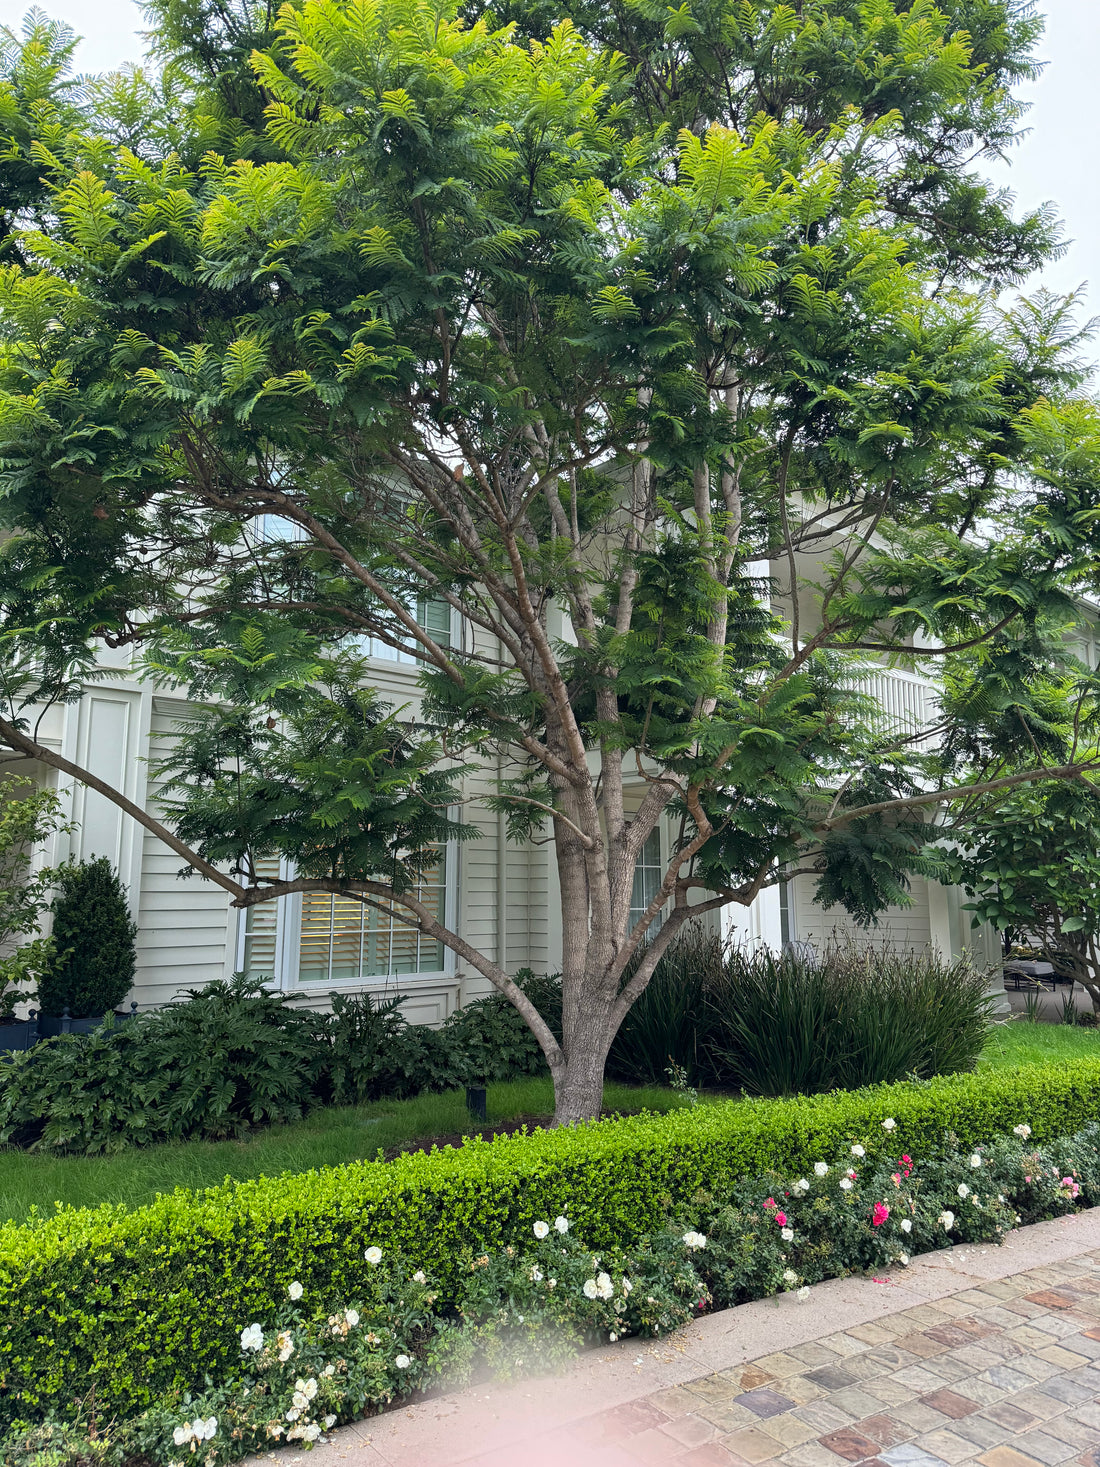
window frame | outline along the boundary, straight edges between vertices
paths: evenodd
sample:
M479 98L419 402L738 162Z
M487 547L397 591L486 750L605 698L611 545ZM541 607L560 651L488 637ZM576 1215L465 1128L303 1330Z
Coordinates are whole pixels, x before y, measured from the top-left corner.
M628 911L628 932L632 930L647 908L652 895L643 906L635 907L633 900L634 892L633 883L637 881L639 874L651 871L658 874L653 895L658 891L666 871L666 843L662 820L658 820L646 838L635 864L632 880L631 902ZM667 899L647 929L645 940L656 934L660 929L667 915L668 905ZM655 839L657 846L656 864L645 863L646 847Z
M454 982L457 970L457 955L444 944L442 968L409 973L373 974L341 979L302 980L300 976L302 893L293 893L275 899L275 932L273 988L283 993L324 995L330 992L355 992L438 986L441 981ZM454 931L458 901L458 841L450 840L444 846L444 925ZM238 915L236 946L236 968L244 972L247 937L247 910ZM293 862L283 857L279 865L279 880L293 880L296 874Z

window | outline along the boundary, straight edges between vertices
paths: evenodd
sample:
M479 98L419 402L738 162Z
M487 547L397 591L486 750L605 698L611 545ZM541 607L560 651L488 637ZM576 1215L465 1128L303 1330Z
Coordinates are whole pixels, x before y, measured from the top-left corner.
M438 644L446 648L451 646L451 607L443 600L422 598L417 601L416 620ZM410 664L418 660L411 651L400 650L377 638L364 635L349 640L349 645L358 645L364 655L380 659Z
M275 979L283 989L293 984L308 986L443 972L447 958L443 944L429 938L389 913L344 897L321 893L306 893L248 909L243 930L240 966L251 976ZM414 893L439 920L447 920L448 863L445 849L436 865L417 882ZM277 862L265 863L264 875L274 876Z
M634 874L629 917L630 928L639 921L659 890L665 873L662 860L660 828L656 827L647 837L637 861ZM661 925L662 917L659 913L647 930L647 934L656 932Z

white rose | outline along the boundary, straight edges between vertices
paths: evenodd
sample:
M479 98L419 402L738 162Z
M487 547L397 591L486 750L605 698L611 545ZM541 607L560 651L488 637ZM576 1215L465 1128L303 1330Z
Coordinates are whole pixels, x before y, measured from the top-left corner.
M691 1250L697 1250L705 1248L706 1244L706 1236L696 1231L688 1231L683 1236L682 1240L687 1247Z
M938 1221L943 1227L945 1231L950 1231L954 1224L955 1216L953 1212L949 1210L944 1210L939 1216Z
M597 1286L600 1297L605 1300L611 1298L614 1292L614 1287L610 1276L605 1272L600 1272L597 1277Z
M295 1281L290 1284L287 1291L290 1299L294 1301L301 1299L303 1292L303 1287L300 1282Z
M851 1189L853 1185L851 1178L847 1177L842 1177L839 1182L839 1186L841 1189L846 1191Z
M190 1427L190 1422L175 1428L173 1434L173 1438L175 1445L180 1446L184 1445L190 1438L191 1434Z
M860 1144L854 1144L851 1148L851 1155L861 1158L866 1155L865 1149Z
M533 1231L536 1238L540 1240L545 1239L548 1235L550 1228L549 1224L544 1221L536 1221L533 1225Z
M896 1126L896 1119L889 1117L882 1121L882 1128L888 1132L890 1132L894 1130Z
M565 1234L569 1229L570 1225L568 1219L564 1216L559 1216L555 1219L554 1226L560 1234Z
M899 1253L897 1261L903 1266L907 1266L909 1261L909 1256L904 1252Z
M308 1405L308 1400L304 1393L299 1389L294 1392L292 1398L292 1404L298 1414Z
M382 1258L382 1251L378 1246L373 1246L366 1249L364 1256L366 1261L372 1265L376 1265L380 1263Z
M784 1282L790 1285L797 1283L798 1279L798 1275L791 1269L784 1270L783 1277Z
M359 1324L360 1318L358 1311L350 1309L345 1312L345 1318L348 1325L353 1328Z
M330 1429L336 1422L337 1418L336 1414L328 1414L324 1419L324 1426L326 1430Z
M794 1230L788 1226L781 1229L781 1237L784 1242L792 1242L794 1238Z
M584 1294L588 1299L593 1300L598 1296L598 1287L595 1279L590 1279L585 1281L582 1290Z
M808 1192L811 1186L810 1182L805 1178L801 1178L796 1185L802 1192Z
M829 1169L826 1163L820 1161L814 1164L814 1173L819 1177L823 1177L827 1174Z
M404 1354L400 1354L396 1356L394 1363L396 1368L404 1370L410 1366L411 1362L410 1357Z
M960 1199L966 1199L970 1193L969 1187L964 1183L959 1183L957 1190L957 1194Z
M1013 1127L1013 1133L1019 1137L1026 1139L1032 1134L1031 1127L1026 1124L1021 1124Z
M633 1285L629 1279L624 1276L622 1280L622 1285L624 1294L629 1295L632 1291Z
M422 1285L427 1281L425 1272L423 1270L419 1270L413 1274L413 1280Z
M543 1280L543 1275L536 1265L536 1267L532 1267L530 1276L533 1282L539 1282Z
M242 1330L240 1338L240 1346L243 1351L258 1351L263 1348L264 1340L262 1329L258 1323L253 1323Z
M912 1222L910 1218L904 1218L900 1220L899 1225L902 1231L906 1233L910 1232L912 1228Z
M982 1159L979 1153L975 1153L970 1156L969 1163L972 1169L976 1169L982 1166Z
M321 1427L315 1423L311 1423L304 1428L302 1435L304 1440L308 1442L316 1441L321 1434Z

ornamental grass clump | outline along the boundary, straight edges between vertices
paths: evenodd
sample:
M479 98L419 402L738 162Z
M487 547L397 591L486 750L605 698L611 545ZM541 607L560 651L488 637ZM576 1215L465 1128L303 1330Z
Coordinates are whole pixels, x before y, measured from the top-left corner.
M706 991L704 1020L712 1083L741 1089L752 1095L808 1094L974 1069L986 1035L989 1010L985 979L965 957L946 963L930 950L916 953L837 944L820 955L792 949L780 955L731 949Z

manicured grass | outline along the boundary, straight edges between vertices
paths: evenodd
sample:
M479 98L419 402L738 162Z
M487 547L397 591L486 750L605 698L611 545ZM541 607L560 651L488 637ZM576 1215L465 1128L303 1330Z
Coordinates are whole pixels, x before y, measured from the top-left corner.
M151 1202L158 1193L217 1185L227 1179L243 1180L372 1158L378 1152L418 1138L467 1133L474 1128L460 1090L399 1101L382 1101L357 1107L321 1109L299 1123L267 1129L241 1141L188 1143L156 1146L100 1158L61 1158L12 1150L0 1152L0 1221L26 1219L33 1207L48 1213L56 1204L78 1206L119 1203L132 1207ZM501 1123L521 1116L549 1114L554 1104L550 1079L533 1078L488 1087L488 1123ZM606 1109L668 1111L684 1103L676 1093L664 1087L634 1088L608 1084L604 1095Z
M1100 1029L1089 1029L1054 1023L1030 1023L1019 1019L993 1026L977 1068L1010 1068L1028 1064L1100 1058Z
M26 1219L33 1208L49 1213L55 1204L77 1206L119 1203L135 1208L179 1187L199 1189L231 1179L244 1180L360 1160L419 1138L468 1133L473 1127L460 1090L402 1101L382 1101L357 1107L335 1107L317 1111L300 1123L267 1129L241 1141L187 1143L134 1150L106 1158L60 1158L17 1151L0 1151L0 1221ZM1034 1024L1018 1021L993 1026L978 1068L1011 1068L1028 1064L1100 1058L1100 1031L1053 1024ZM550 1079L533 1078L489 1087L489 1124L549 1113L553 1105ZM677 1094L664 1087L635 1088L608 1084L605 1094L606 1109L668 1111L684 1103ZM702 1096L702 1100L729 1098Z

